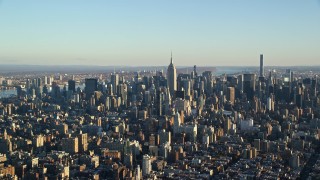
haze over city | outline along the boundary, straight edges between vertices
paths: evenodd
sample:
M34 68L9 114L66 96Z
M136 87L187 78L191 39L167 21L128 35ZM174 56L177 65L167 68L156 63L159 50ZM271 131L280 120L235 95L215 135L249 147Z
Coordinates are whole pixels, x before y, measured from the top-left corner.
M182 180L219 180L240 179L244 180L267 179L320 179L320 53L319 49L320 35L320 1L282 0L255 1L243 0L166 0L158 1L136 0L109 1L101 0L60 0L50 1L22 0L0 0L0 180L78 180L83 179L102 180L152 180L157 179Z
M65 65L91 65L106 66L110 65L149 66L161 66L169 64L170 52L173 51L173 60L176 65L190 66L196 64L200 66L258 66L257 57L261 53L265 54L265 66L308 65L319 65L320 20L320 2L315 0L306 1L292 0L286 0L252 1L248 0L236 1L204 1L179 0L149 1L145 0L131 1L83 1L75 0L41 1L31 0L25 1L3 0L0 3L0 64Z

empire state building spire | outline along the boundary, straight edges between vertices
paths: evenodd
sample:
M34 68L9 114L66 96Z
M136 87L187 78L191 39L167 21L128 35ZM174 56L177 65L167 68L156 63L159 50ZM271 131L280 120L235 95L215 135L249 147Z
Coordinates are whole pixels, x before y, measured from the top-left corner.
M171 53L171 60L167 70L167 78L168 86L167 86L169 90L172 97L174 97L175 92L177 89L177 77L176 68L173 63L172 55L172 51Z

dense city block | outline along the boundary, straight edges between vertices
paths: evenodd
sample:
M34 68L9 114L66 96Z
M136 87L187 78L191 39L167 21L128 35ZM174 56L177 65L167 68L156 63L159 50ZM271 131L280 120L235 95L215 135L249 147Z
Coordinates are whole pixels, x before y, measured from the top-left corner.
M319 72L315 71L272 67L263 67L263 55L260 55L260 68L256 68L252 71L235 72L230 74L217 74L213 71L201 71L196 66L180 72L175 66L172 59L166 70L115 71L110 73L61 73L35 72L2 74L1 80L0 121L0 179L7 179L171 179L314 179L320 176L319 140L320 132L320 99L318 77Z

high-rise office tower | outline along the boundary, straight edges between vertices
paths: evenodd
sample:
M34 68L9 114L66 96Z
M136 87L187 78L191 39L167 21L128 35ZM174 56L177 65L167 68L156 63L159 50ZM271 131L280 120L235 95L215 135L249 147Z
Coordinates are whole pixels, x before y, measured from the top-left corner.
M316 97L317 95L317 90L318 82L317 84L318 79L318 75L317 75L312 79L311 84L311 90L312 96Z
M231 128L232 122L231 124L231 119L230 118L226 118L224 121L224 133L230 134L229 133L229 132Z
M140 180L141 178L140 167L138 164L137 167L135 171L135 178L136 180Z
M85 79L85 89L86 97L89 98L94 94L94 91L97 91L97 87L98 83L97 84L97 79L93 78L87 78L89 79Z
M42 85L42 79L41 78L37 78L36 83L37 81L37 87L43 86Z
M68 90L71 91L75 92L76 90L76 84L74 80L69 80L68 83Z
M71 138L64 138L61 140L62 150L68 153L76 153L80 152L78 150L78 137L73 137Z
M263 54L260 54L260 77L264 77L264 65L263 58Z
M86 133L82 133L81 131L81 133L77 135L78 139L78 151L80 152L84 152L88 150L88 142L87 138L88 140L88 134Z
M246 93L248 99L252 100L254 96L255 91L255 87L256 75L254 74L243 74L242 83L243 93Z
M142 166L142 175L144 176L150 174L150 173L152 169L151 162L151 158L148 154L144 154L146 155L143 155Z
M260 150L260 139L254 139L253 145L259 152Z
M182 80L182 86L184 90L185 94L185 96L190 96L191 94L191 81L189 79L186 79Z
M117 91L118 86L119 82L119 75L117 74L112 74L111 77L111 82L113 90L113 94L116 95L117 95L118 92Z
M180 131L179 130L181 124L181 121L180 114L177 112L174 117L173 130L174 134L176 134Z
M210 71L206 71L202 73L203 78L204 76L205 83L204 81L205 87L205 89L204 89L206 93L206 94L210 95L214 92L212 92L213 87L212 80L212 72Z
M176 68L173 63L172 56L172 52L171 54L171 61L168 67L167 72L167 80L168 86L170 93L171 96L174 96L175 92L177 89L177 77Z
M170 145L171 143L171 133L170 131L166 131L165 129L161 130L160 130L158 135L159 139L159 144L161 145L166 143L167 141Z
M47 76L44 76L44 84L46 85L48 81L47 80Z
M291 69L286 69L285 77L289 79L287 80L291 83L293 80L293 71L292 73Z
M226 94L227 101L228 101L233 105L234 105L235 99L235 88L233 87L228 87L227 90L227 96Z
M195 64L193 70L191 73L191 78L193 79L197 77L197 73L196 66Z
M53 81L53 77L49 76L51 77L47 77L47 84L50 85L51 85Z

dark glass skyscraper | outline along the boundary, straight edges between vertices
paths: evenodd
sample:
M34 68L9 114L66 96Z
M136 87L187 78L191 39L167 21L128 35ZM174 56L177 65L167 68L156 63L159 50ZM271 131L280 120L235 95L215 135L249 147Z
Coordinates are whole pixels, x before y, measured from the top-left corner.
M71 91L75 92L76 90L76 84L74 80L69 80L68 83L68 90Z
M85 79L85 89L86 97L90 97L93 93L94 95L94 91L97 91L97 87L98 83L97 84L97 79L93 78L87 78L89 79Z
M256 75L254 74L243 74L243 78L242 82L243 92L244 93L246 94L248 99L252 100L254 96L255 90L255 85Z

